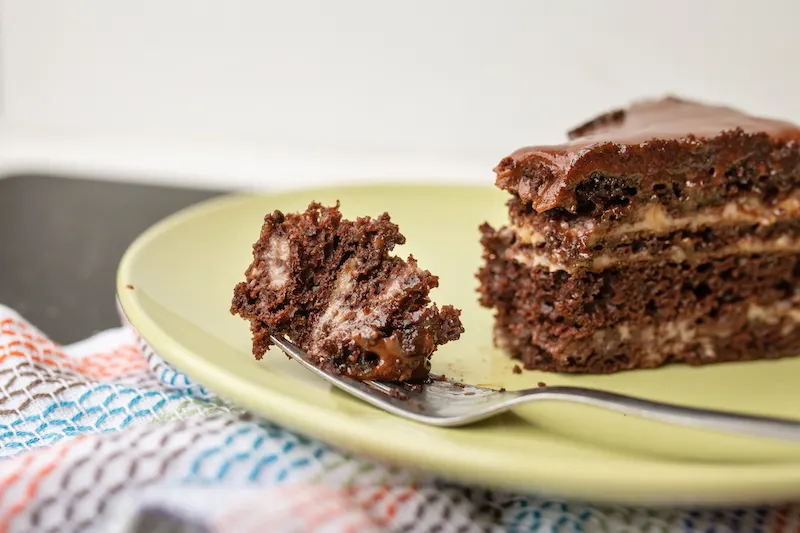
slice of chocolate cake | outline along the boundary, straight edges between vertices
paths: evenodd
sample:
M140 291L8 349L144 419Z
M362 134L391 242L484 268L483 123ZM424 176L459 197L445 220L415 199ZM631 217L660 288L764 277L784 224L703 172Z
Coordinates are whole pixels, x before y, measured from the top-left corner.
M430 290L438 286L438 277L418 267L413 257L404 260L389 254L396 245L405 243L405 238L386 213L375 219L365 217L351 221L343 219L338 206L330 208L312 202L305 213L284 215L279 211L266 215L259 239L253 246L253 261L245 274L246 280L235 287L231 311L250 321L253 338L253 354L259 360L270 345L269 335L285 335L311 355L322 368L358 379L394 381L417 380L426 377L430 369L429 358L439 345L458 339L463 330L459 317L460 311L448 305L440 309L428 299Z
M562 145L522 148L503 160L495 170L499 187L510 192L510 224L498 230L482 226L485 263L479 274L482 305L496 308L495 340L529 369L598 373L659 366L672 361L696 364L783 357L800 353L800 129L790 123L751 117L733 109L668 98L605 114L570 132L570 141Z

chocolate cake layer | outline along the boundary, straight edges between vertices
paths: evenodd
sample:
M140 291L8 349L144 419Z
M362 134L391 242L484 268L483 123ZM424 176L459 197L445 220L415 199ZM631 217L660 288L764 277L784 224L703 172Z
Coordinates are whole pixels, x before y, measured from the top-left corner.
M320 367L358 379L395 380L423 379L429 372L429 358L439 345L458 338L463 331L458 311L451 306L438 307L429 300L429 291L438 286L438 278L426 270L420 269L413 257L404 260L389 253L406 240L386 213L375 219L365 217L351 221L343 219L338 207L327 208L313 202L305 213L285 215L277 210L265 217L260 237L253 247L254 260L245 273L246 280L235 287L231 311L250 321L253 338L253 353L259 360L270 345L269 335L286 335L314 358Z
M575 340L559 347L558 351L551 351L535 342L537 328L530 323L515 321L511 316L501 316L495 326L495 342L513 357L521 360L525 369L575 373L609 373L640 368L651 368L678 362L695 365L763 359L775 359L797 355L800 344L800 304L785 302L763 307L740 302L729 306L723 314L712 319L696 321L682 320L655 325L621 325L609 330L598 330L588 339Z
M562 145L525 147L504 158L495 169L498 187L508 190L539 212L557 209L573 214L598 216L610 211L617 219L623 219L642 204L655 200L670 211L690 211L706 205L723 205L745 194L754 194L763 198L785 194L793 188L800 174L800 130L791 123L753 117L727 107L706 105L674 98L644 102L600 116L569 132L571 141Z

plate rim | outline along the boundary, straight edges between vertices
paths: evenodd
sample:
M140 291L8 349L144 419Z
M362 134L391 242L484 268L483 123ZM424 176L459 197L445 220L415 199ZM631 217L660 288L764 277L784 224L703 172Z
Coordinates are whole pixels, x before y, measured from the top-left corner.
M171 214L147 228L126 249L117 268L116 290L121 310L136 334L167 362L199 383L213 382L212 390L274 423L330 445L395 465L456 482L547 497L589 501L602 504L645 505L656 507L700 507L781 503L800 496L800 460L774 463L728 463L661 461L640 457L608 462L599 469L596 461L586 460L580 480L574 479L531 453L532 461L511 477L499 476L485 465L470 463L471 468L461 471L464 461L453 461L453 454L436 457L434 461L420 453L409 453L409 447L379 439L367 428L355 433L336 431L335 416L312 420L307 415L308 407L300 400L265 387L260 387L204 359L202 355L184 346L151 318L139 302L135 291L125 288L139 252L166 232L212 212L247 202L272 199L312 192L321 194L344 190L407 188L425 188L492 189L483 185L421 184L378 184L345 185L250 193L236 192L201 201ZM654 479L639 469L625 468L625 490L608 490L608 480L613 476L619 486L621 479L613 465L634 462L643 467L670 464L670 478ZM453 429L436 428L440 431L468 431L469 428ZM269 409L272 402L282 407ZM218 387L221 382L230 386ZM706 472L706 478L697 475Z

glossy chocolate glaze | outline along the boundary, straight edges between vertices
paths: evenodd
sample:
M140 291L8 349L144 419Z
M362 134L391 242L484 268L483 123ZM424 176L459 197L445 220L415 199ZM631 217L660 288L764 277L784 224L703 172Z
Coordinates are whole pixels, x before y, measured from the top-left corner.
M691 190L724 186L727 180L742 178L743 170L732 171L736 165L747 165L746 172L769 177L776 174L791 175L800 172L800 128L788 122L750 116L729 107L715 106L669 97L664 99L640 102L628 108L604 114L574 129L569 133L570 141L560 145L525 147L504 158L495 169L498 186L511 192L540 212L560 207L572 213L579 211L580 198L574 192L579 185L598 176L612 180L618 178L625 180L624 187L635 181L636 190L648 194L654 183L677 183ZM597 210L604 209L605 198L601 198Z

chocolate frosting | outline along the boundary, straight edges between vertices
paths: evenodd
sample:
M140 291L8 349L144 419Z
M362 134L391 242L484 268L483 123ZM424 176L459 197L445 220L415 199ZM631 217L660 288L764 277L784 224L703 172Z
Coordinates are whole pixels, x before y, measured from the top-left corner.
M594 175L615 176L643 176L649 179L674 177L689 178L695 172L707 172L711 168L723 174L726 168L747 157L755 157L768 168L773 161L774 152L800 143L800 128L788 122L750 116L729 107L714 106L672 97L646 101L601 115L570 131L568 142L559 145L524 147L502 160L495 169L497 186L517 195L539 212L561 207L574 212L576 207L574 188Z

